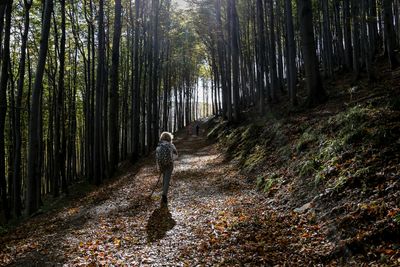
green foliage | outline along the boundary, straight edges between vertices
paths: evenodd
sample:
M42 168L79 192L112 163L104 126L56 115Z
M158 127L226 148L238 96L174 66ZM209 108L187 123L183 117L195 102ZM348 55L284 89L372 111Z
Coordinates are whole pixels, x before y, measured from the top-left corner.
M368 175L372 172L372 167L370 166L368 166L357 170L354 174L353 176L357 178L362 178Z
M333 126L332 131L336 131L336 137L342 145L351 144L363 141L366 136L368 136L367 124L373 112L372 110L361 106L355 106L344 112L340 113L329 120L328 123Z
M297 153L303 152L303 151L307 149L309 145L317 140L316 134L315 136L313 132L305 131L297 143L296 148Z
M393 221L394 219L394 222L398 224L400 227L400 212L398 213L397 214L396 216L395 214Z
M339 191L344 187L348 180L348 177L344 175L340 175L338 178L334 179L331 183L327 185L327 187L332 189L336 191Z
M307 160L302 166L300 170L300 177L305 178L306 176L310 176L314 174L320 167L320 162L315 159L310 159L312 160Z
M260 191L261 190L266 193L269 193L273 186L279 183L279 175L275 173L271 173L273 174L267 177L262 176L258 176L257 179L257 187Z

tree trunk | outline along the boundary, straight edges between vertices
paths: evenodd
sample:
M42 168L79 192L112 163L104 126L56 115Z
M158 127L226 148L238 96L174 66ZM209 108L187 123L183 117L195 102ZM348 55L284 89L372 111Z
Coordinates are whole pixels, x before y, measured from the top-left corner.
M32 214L38 210L38 199L41 197L37 193L39 189L37 187L40 176L39 170L40 158L41 132L38 118L41 116L40 108L41 106L42 84L48 48L48 43L51 19L51 15L53 7L53 0L46 0L44 6L39 55L32 95L30 109L29 128L28 167L28 178L27 201L26 205L28 214Z
M288 60L287 73L288 85L288 89L292 105L295 106L298 104L297 97L297 91L296 87L297 81L297 71L295 59L296 59L296 47L294 37L294 31L292 11L292 4L291 0L285 0L286 24L287 30Z
M121 0L115 0L115 12L114 31L112 51L112 63L110 77L110 95L109 118L109 133L110 155L110 174L112 175L116 170L118 166L119 158L119 85L119 54L120 48L121 26Z
M391 69L394 69L398 67L399 63L395 55L395 51L397 47L397 40L396 33L394 29L393 21L392 2L392 0L382 0L383 9L384 23L384 32L386 47L386 53L388 57Z
M350 0L343 0L343 24L344 32L345 60L345 64L347 69L350 70L352 69L352 48L351 35L350 14Z
M102 121L103 107L104 76L105 55L105 51L104 20L104 4L103 0L100 0L99 3L98 26L98 58L96 88L95 118L94 137L94 154L93 156L94 160L93 164L94 168L94 180L96 185L99 185L102 181L104 177L103 166L103 138L103 125Z
M138 159L140 150L139 148L140 126L140 105L141 101L140 97L141 95L140 80L139 63L139 48L140 36L139 32L140 24L139 20L140 16L140 0L135 0L135 21L134 56L134 85L133 99L132 103L133 103L132 111L133 115L132 132L133 137L132 138L133 145L132 152L132 160L135 161Z
M17 87L16 105L15 116L15 147L14 160L13 197L14 202L13 205L13 210L14 216L19 217L21 214L21 209L22 205L21 200L21 182L22 178L21 173L21 156L22 142L21 119L21 108L23 94L25 71L26 53L30 20L29 13L32 4L32 0L24 0L24 31L22 36L21 45L21 55L19 63L19 75Z
M13 1L9 0L5 5L5 19L6 19L4 31L4 44L3 51L1 57L1 67L0 90L0 203L1 203L0 207L3 211L6 219L10 218L10 212L7 197L7 189L5 161L5 124L7 109L7 88L9 80L10 49L10 42L11 20L12 7ZM2 10L1 20L3 21L3 12Z
M263 115L265 111L264 103L265 95L265 69L266 61L264 49L265 45L265 35L264 20L264 16L263 5L262 0L257 0L256 6L257 14L257 23L258 35L257 33L258 39L257 46L258 62L257 67L258 71L258 75L259 107L259 111L260 115Z
M233 120L238 122L239 112L239 74L240 76L239 69L240 64L239 59L239 20L236 9L236 5L235 0L231 0L231 6L230 4L231 10L231 34L232 68L232 75L233 83L232 81L233 99Z
M298 11L300 27L300 31L301 37L305 71L307 83L308 93L307 106L312 107L322 103L328 98L323 87L319 71L314 38L313 25L313 17L312 13L311 0L298 0Z

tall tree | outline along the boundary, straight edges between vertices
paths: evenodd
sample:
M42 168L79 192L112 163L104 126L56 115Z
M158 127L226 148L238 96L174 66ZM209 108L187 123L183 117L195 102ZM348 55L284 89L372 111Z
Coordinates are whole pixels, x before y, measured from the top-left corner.
M55 152L54 154L56 158L55 163L54 178L54 190L53 194L56 198L59 193L59 182L61 181L62 190L65 194L68 191L65 173L65 150L63 144L63 140L65 137L65 132L64 123L65 119L64 108L64 99L65 83L64 79L65 75L65 57L66 35L66 19L65 0L60 0L61 14L61 37L58 56L59 60L59 67L58 86L56 94L55 121L55 129L54 144Z
M37 211L40 201L40 195L37 194L38 190L37 185L41 175L39 167L40 159L40 155L39 155L41 139L40 122L41 111L40 110L40 103L43 86L42 84L48 49L48 43L51 19L51 15L53 8L53 0L45 0L44 4L40 46L38 62L36 69L34 85L32 91L32 96L30 106L29 129L28 165L28 177L27 202L27 210L28 214L32 214Z
M121 12L122 8L121 4L121 0L115 0L115 12L114 31L112 51L112 63L110 77L110 95L109 118L109 133L110 155L110 170L111 174L114 173L117 168L118 163L119 159L119 96L119 89L118 85L119 81L119 55L120 51L121 25Z
M24 28L22 36L21 49L21 54L20 58L18 71L19 75L17 85L16 107L15 112L15 149L14 153L13 190L13 210L14 216L20 216L22 203L21 202L21 160L22 140L21 117L21 108L22 101L25 77L26 63L26 55L28 36L30 20L29 12L32 5L32 0L24 0Z
M293 106L297 106L297 95L296 86L297 80L296 57L296 48L294 36L294 31L292 11L292 0L285 0L286 26L286 30L287 50L288 48L287 57L287 79L288 89L291 101Z
M239 50L239 20L236 9L236 0L228 0L231 1L230 5L231 11L230 9L231 15L231 23L230 27L231 35L232 67L232 86L233 98L232 96L233 104L233 120L238 122L239 112L239 67L240 67L239 56L240 51Z
M263 5L262 0L257 0L256 8L257 12L257 23L258 35L257 33L258 38L257 47L258 56L257 73L258 81L259 111L262 116L264 113L264 103L265 83L264 81L265 77L265 73L266 59L264 51L265 43L265 37L264 18Z
M11 21L11 17L13 1L12 0L8 0L5 5L5 9L0 13L3 13L0 18L2 20L4 19L3 15L5 11L5 15L4 42L3 51L1 57L1 67L0 90L0 195L1 207L5 213L5 217L8 218L9 216L9 212L7 196L7 190L5 162L5 134L4 134L7 109L7 88L9 80L10 49L10 41Z
M311 107L319 104L323 102L328 98L324 89L319 71L314 35L313 18L311 0L298 0L298 12L300 27L300 31L302 43L302 48L304 60L304 64L307 84L308 94L307 105Z
M392 69L396 68L399 64L399 63L395 55L395 50L397 47L397 40L396 33L394 29L393 21L392 2L394 1L388 0L382 0L383 9L384 23L384 32L386 48L385 51L388 57L390 66Z
M132 152L132 157L133 161L137 160L140 151L139 147L140 127L140 104L141 98L140 100L141 92L140 83L139 60L139 53L140 31L140 10L141 0L135 0L135 17L134 28L135 26L134 35L134 83L132 97L133 95L132 105L133 105L132 109L132 113L133 120L132 125L132 129L131 131L133 136L132 141L133 145ZM144 101L144 99L141 100Z
M103 133L104 129L102 120L103 114L103 95L105 79L105 72L104 68L105 62L105 44L104 21L104 0L99 0L98 27L98 51L97 68L96 83L95 102L94 141L93 158L94 178L95 184L98 185L101 183L104 177L104 170L105 166L103 166L104 158L103 137L104 137Z

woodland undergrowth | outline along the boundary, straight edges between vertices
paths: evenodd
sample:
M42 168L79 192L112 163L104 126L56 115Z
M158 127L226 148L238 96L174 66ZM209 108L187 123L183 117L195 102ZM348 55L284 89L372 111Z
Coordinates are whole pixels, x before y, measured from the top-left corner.
M242 124L229 124L219 119L214 119L210 124L209 138L217 140L229 159L263 192L270 198L270 202L280 211L291 211L319 229L335 247L319 259L329 262L351 258L353 263L362 259L380 265L399 264L400 251L400 102L398 81L389 73L382 73L379 79L374 82L363 79L355 83L350 75L344 75L341 79L327 82L330 99L327 103L312 110L294 109L284 105L274 104L266 116L258 117L251 113L243 114Z

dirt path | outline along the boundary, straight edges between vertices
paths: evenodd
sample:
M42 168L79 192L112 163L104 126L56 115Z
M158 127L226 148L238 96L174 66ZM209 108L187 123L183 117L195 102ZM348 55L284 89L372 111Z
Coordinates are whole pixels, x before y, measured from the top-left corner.
M308 263L317 259L306 251L311 249L315 255L315 243L319 246L329 245L329 242L321 243L321 239L305 240L305 232L309 238L317 230L292 225L294 219L298 224L300 219L293 215L284 216L270 207L271 200L256 191L252 182L248 184L246 177L240 176L232 165L226 162L214 144L210 144L202 137L178 137L175 143L180 153L173 175L168 208L160 208L160 187L150 200L148 197L158 178L154 166L153 157L144 160L139 166L122 177L58 212L39 216L22 225L12 232L0 239L0 265L8 263L15 266L80 265L180 266L207 265L261 265L292 263ZM306 246L302 240L307 241Z

